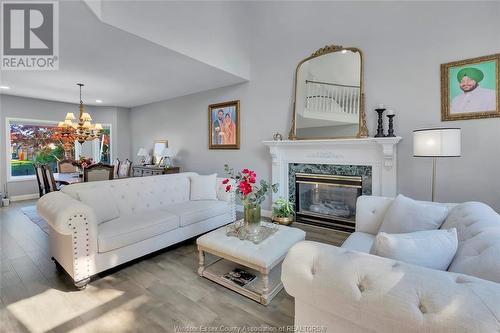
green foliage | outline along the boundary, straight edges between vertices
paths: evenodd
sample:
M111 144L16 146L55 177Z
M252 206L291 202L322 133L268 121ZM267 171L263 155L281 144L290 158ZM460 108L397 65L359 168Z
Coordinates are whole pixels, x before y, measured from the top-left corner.
M32 161L28 160L21 160L12 159L11 161L11 165L13 166L17 166L32 165L33 163Z
M273 205L273 215L277 217L288 217L293 216L295 211L294 208L294 204L291 202L281 197L275 201Z
M58 145L53 149L51 149L51 148L47 146L39 150L37 155L36 158L36 162L43 163L48 163L63 159L64 157L64 151L62 147L63 146Z
M271 192L276 193L278 190L278 184L271 184L263 180L260 181L260 186L256 185L253 186L254 190L253 191L248 197L248 201L256 205L260 205L265 199L267 194Z

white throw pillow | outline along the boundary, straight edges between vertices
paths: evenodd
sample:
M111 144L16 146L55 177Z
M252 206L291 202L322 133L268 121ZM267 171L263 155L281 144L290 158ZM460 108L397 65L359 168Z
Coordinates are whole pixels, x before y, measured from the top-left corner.
M194 201L195 200L217 200L217 196L216 191L217 187L216 180L217 174L213 174L209 175L200 175L190 176L190 200Z
M380 228L379 232L384 232L392 234L401 233L406 233L418 231L439 229L446 217L449 209L444 205L435 203L417 201L400 194L396 197L386 213Z
M382 232L376 236L374 243L370 252L375 255L393 259L412 264L439 270L447 270L455 255L458 247L457 230L454 228L447 230L432 230L401 234L389 234Z
M78 191L78 196L80 201L93 208L98 224L106 222L119 217L119 212L115 202L114 203L113 197L111 191L107 188L102 187L98 189L90 189L82 190Z

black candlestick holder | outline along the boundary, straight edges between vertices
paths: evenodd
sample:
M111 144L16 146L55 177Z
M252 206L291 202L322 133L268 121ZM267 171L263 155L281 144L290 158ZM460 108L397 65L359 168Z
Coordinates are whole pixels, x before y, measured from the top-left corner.
M378 123L377 132L375 136L376 137L384 137L383 118L383 114L386 109L384 108L376 108L375 110L378 114Z
M393 118L395 117L395 114L391 114L393 115L387 115L388 121L388 132L387 137L395 137L394 130Z

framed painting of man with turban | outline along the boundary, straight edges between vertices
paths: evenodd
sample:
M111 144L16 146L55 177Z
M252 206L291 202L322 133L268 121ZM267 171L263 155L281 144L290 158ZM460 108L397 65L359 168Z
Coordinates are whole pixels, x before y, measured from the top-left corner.
M496 117L500 117L500 54L493 55L447 63L441 65L441 109L442 121L474 119Z
M239 149L240 145L240 129L239 118L240 104L239 100L209 105L208 110L208 116L209 124L208 128L209 136L209 149Z

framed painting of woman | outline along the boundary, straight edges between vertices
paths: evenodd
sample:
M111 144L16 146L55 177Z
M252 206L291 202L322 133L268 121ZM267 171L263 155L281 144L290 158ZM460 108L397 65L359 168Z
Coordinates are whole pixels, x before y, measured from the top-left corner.
M209 149L240 149L240 120L239 122L240 114L240 104L239 100L209 105L208 109L209 129Z

